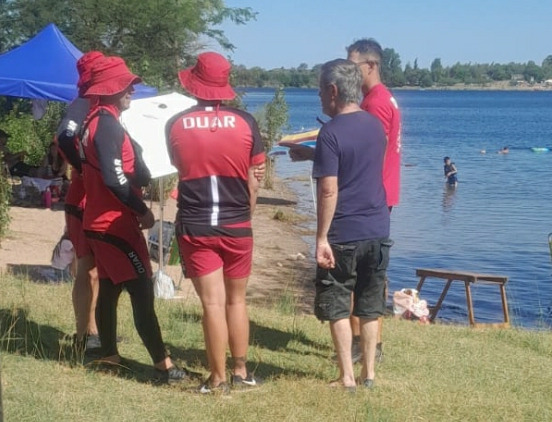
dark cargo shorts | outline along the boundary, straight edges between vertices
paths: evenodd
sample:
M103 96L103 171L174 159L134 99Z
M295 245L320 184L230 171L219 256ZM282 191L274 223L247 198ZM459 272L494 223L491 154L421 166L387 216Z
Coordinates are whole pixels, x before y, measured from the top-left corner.
M315 282L316 292L314 310L316 317L322 321L333 321L350 317L351 294L354 293L353 315L366 319L374 319L383 315L385 310L385 296L386 272L389 262L389 254L393 241L389 239L379 239L381 240L359 241L343 244L331 244L335 260L335 268L328 270L318 267Z

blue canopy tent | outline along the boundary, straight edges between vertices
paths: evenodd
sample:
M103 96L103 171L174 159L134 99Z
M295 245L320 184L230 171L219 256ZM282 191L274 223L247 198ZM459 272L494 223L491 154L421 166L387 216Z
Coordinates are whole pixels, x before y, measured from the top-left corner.
M33 38L20 46L0 56L0 95L10 96L33 99L42 99L66 102L71 102L77 95L76 85L78 78L76 63L83 53L76 48L59 30L52 22ZM140 84L136 88L135 98L142 98L156 95L157 89Z

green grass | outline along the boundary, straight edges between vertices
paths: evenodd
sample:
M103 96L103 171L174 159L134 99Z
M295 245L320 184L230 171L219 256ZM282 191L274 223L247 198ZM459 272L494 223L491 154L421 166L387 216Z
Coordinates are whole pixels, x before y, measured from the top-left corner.
M464 327L439 325L425 326L405 321L385 320L385 362L377 367L376 389L369 391L360 390L354 395L328 388L327 383L337 375L328 325L321 325L312 315L301 315L291 312L289 290L284 298L275 298L274 306L250 309L252 336L249 357L251 368L268 381L262 388L250 393L233 393L228 397L203 397L192 392L194 385L160 387L149 384L150 366L149 358L134 329L127 295L122 295L119 310L119 330L124 339L120 346L121 354L130 359L129 369L113 373L106 373L74 363L66 350L67 340L59 340L74 331L69 286L38 285L23 279L0 274L0 344L4 413L5 421L310 421L552 421L552 335L548 332L533 332L517 330L477 330ZM194 299L185 302L158 301L156 305L165 341L177 362L206 375L199 307Z

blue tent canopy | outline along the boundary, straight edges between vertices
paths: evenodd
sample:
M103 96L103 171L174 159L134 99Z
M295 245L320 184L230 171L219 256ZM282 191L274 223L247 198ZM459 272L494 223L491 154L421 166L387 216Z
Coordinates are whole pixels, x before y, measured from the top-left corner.
M34 99L42 99L69 102L76 98L78 75L76 63L83 53L76 48L59 30L52 22L33 38L20 46L0 56L0 95L10 96ZM156 95L157 89L140 84L136 88L135 98L147 97Z

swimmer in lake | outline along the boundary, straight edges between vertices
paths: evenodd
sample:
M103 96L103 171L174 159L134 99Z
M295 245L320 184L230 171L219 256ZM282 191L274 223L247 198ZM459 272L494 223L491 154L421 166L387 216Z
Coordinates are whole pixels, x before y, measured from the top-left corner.
M499 149L498 154L508 154L509 152L509 147L506 146L504 147L500 150Z
M457 170L454 163L450 161L452 160L448 156L444 158L444 173L447 183L448 187L456 187L457 185Z

